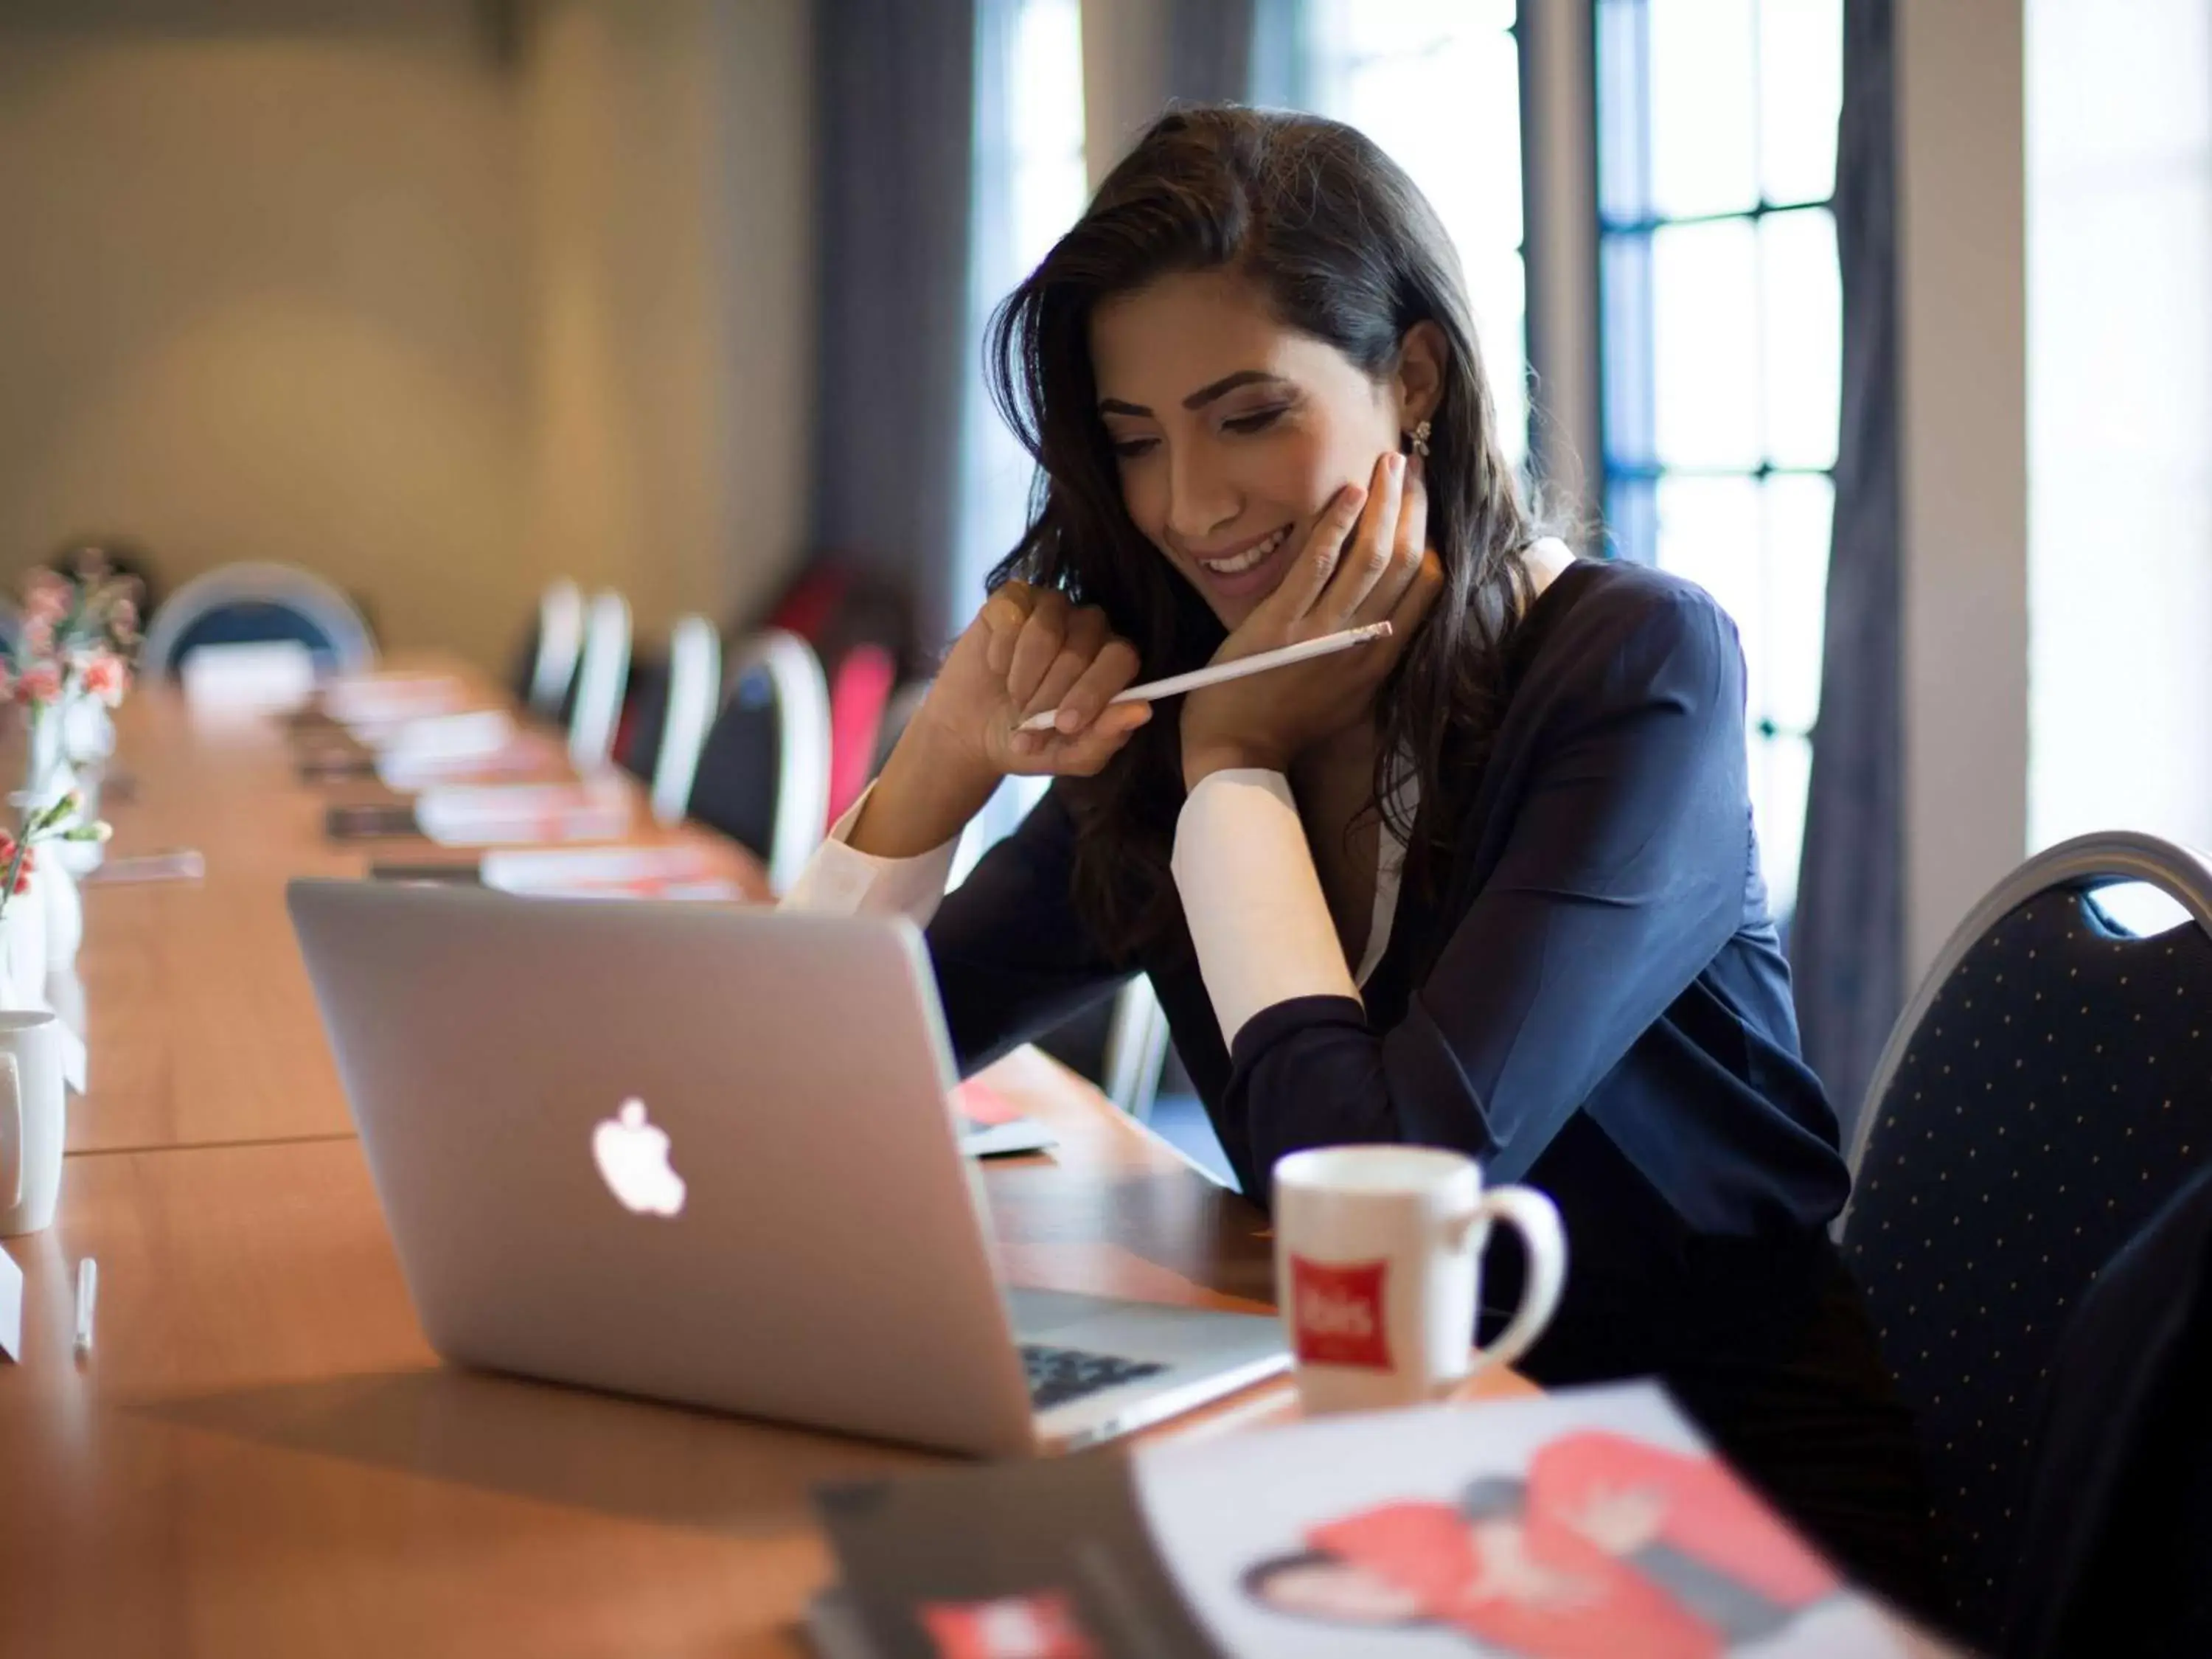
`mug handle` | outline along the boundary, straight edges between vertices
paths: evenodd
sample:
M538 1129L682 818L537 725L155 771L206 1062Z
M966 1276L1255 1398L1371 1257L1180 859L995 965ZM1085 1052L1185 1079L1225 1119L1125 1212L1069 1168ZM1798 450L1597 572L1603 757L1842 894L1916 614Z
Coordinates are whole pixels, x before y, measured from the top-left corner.
M1518 1359L1540 1337L1556 1312L1563 1292L1566 1271L1566 1248L1562 1222L1556 1206L1546 1194L1530 1187L1506 1186L1487 1191L1457 1224L1457 1238L1467 1241L1483 1221L1494 1218L1515 1228L1524 1243L1527 1267L1520 1304L1496 1340L1486 1348L1477 1348L1469 1374Z
M0 1207L11 1209L22 1203L25 1174L25 1125L19 1064L15 1054L0 1050L0 1126L6 1126L0 1138L0 1191L12 1194Z

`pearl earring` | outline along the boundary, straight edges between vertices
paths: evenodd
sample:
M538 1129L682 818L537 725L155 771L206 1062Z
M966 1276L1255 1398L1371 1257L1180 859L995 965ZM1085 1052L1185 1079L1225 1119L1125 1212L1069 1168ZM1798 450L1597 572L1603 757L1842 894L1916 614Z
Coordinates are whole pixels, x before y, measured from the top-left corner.
M1423 418L1413 429L1409 435L1412 450L1418 456L1425 458L1431 453L1430 441L1432 428L1431 421Z

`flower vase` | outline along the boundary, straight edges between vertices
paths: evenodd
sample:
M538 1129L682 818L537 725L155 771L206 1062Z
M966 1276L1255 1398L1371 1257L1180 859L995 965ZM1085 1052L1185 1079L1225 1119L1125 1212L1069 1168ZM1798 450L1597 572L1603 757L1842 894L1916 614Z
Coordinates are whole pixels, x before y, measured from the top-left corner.
M25 805L34 811L50 805L74 787L74 778L65 744L65 724L61 709L50 705L33 707L29 714L28 766L24 787Z
M0 1008L14 1011L42 1010L47 1006L46 987L49 969L46 938L46 903L37 890L40 878L33 874L30 889L9 897L0 913Z
M25 902L36 901L43 912L45 973L63 975L72 969L82 943L84 927L82 902L76 879L62 860L52 856L72 844L58 843L41 849L42 862L34 874L30 892L23 896Z
M99 818L99 793L106 763L115 750L115 726L107 704L99 697L79 689L67 692L61 716L61 751L84 804L82 817L87 823ZM84 875L100 864L102 852L97 842L72 845L67 860L75 872Z

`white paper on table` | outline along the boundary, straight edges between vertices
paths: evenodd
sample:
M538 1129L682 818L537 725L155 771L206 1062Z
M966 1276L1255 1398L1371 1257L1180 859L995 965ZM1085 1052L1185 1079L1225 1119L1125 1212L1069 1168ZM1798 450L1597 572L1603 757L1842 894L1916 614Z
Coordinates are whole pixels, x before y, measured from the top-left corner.
M0 1358L20 1364L21 1357L22 1314L24 1279L21 1271L4 1249L0 1247Z
M415 798L415 820L426 836L444 846L478 846L616 839L630 829L631 812L628 792L619 779L591 780L580 784L455 786L427 789Z
M629 846L569 850L502 850L486 854L478 868L484 885L518 895L604 898L742 899L743 889L716 872L712 862L695 848Z
M386 787L406 794L442 785L543 773L562 763L566 752L557 742L539 733L515 730L504 745L482 755L433 755L416 752L382 754L375 763L376 775Z
M387 758L425 760L477 759L496 752L514 739L517 731L512 718L502 709L484 708L413 718L383 726L360 725L350 727L356 736Z
M455 675L417 671L339 676L325 684L321 701L324 713L343 724L386 723L459 711L466 708L472 698L466 683Z
M307 702L314 689L314 659L306 646L292 640L198 647L185 657L179 673L187 703L194 714L276 712L298 708Z

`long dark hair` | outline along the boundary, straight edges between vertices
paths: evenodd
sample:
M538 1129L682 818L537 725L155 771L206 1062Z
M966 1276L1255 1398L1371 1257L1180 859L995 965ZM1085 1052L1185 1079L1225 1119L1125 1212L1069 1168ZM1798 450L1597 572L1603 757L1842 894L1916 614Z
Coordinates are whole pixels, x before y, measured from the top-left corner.
M988 347L993 398L1041 468L1030 526L991 580L1020 578L1103 609L1114 629L1137 646L1148 678L1200 665L1225 636L1206 604L1130 520L1097 403L1088 329L1096 306L1170 274L1232 267L1269 300L1282 324L1329 344L1377 380L1395 368L1406 332L1424 321L1441 330L1449 348L1426 468L1430 536L1446 576L1442 597L1377 696L1379 746L1373 805L1409 843L1406 878L1421 891L1449 850L1456 810L1486 758L1502 707L1504 639L1527 593L1519 553L1533 536L1503 452L1456 254L1435 212L1401 168L1355 129L1319 118L1231 106L1173 110L1156 122L1107 179L1083 216L994 313ZM1095 778L1063 781L1080 830L1073 894L1079 912L1109 951L1125 960L1171 932L1176 902L1168 863L1182 793L1177 720L1158 718ZM1419 823L1397 822L1399 787L1407 770L1419 781Z

